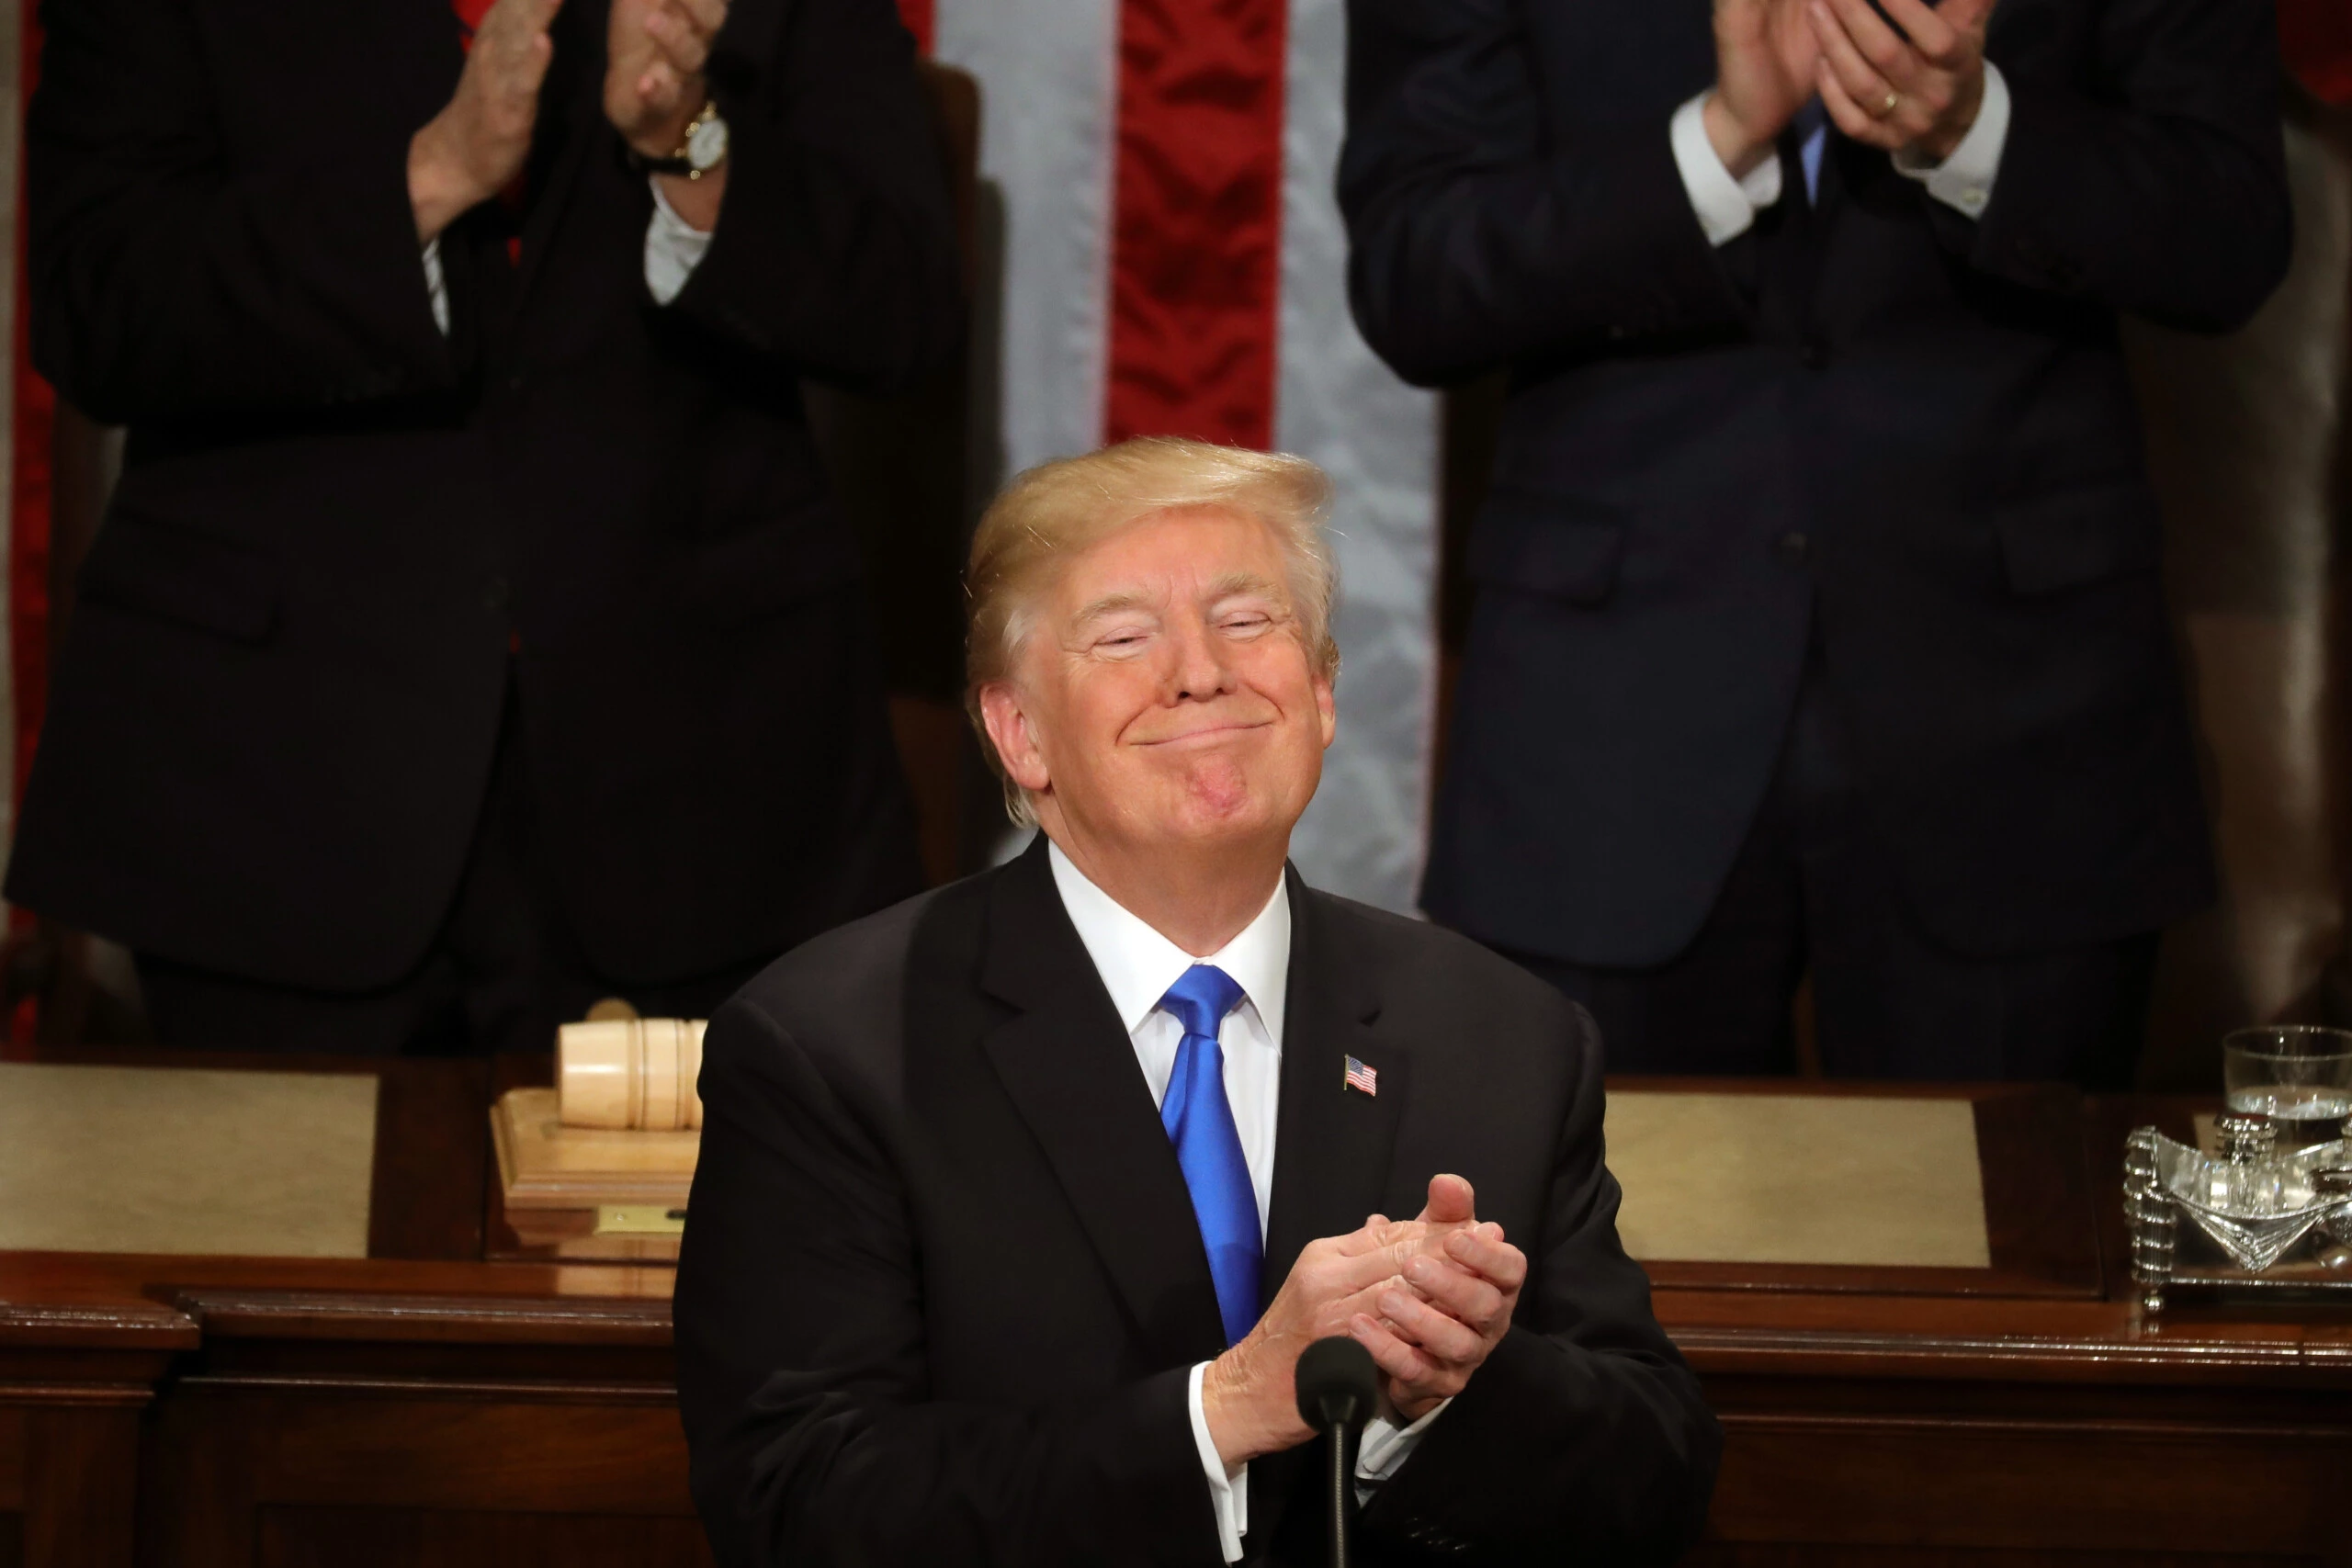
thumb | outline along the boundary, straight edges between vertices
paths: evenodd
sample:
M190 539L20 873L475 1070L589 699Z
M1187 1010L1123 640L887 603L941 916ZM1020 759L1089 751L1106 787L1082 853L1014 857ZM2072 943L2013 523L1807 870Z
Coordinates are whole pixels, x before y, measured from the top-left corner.
M1439 1174L1431 1178L1428 1190L1428 1203L1419 1218L1431 1225L1469 1224L1476 1218L1474 1189L1466 1179L1453 1174Z
M1940 16L1955 28L1964 33L1981 36L1998 0L1944 0L1944 4L1939 7Z

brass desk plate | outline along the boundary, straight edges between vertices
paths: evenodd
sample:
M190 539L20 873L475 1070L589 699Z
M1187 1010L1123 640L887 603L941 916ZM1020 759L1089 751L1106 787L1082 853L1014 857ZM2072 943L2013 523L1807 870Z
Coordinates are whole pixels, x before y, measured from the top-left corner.
M601 1205L597 1208L594 1235L601 1236L681 1236L684 1227L684 1211L654 1206L618 1205Z

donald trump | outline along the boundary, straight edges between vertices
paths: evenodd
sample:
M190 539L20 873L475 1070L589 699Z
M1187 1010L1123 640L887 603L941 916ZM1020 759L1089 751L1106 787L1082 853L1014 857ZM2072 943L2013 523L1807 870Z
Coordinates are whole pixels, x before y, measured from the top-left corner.
M1553 989L1463 938L1311 890L1285 861L1336 726L1326 480L1301 458L1145 439L1023 474L982 519L970 556L969 703L1017 817L1042 830L1019 859L818 939L775 964L718 1014L705 1046L706 1123L676 1293L680 1391L698 1504L722 1564L1309 1563L1324 1555L1311 1438L1291 1386L1299 1351L1330 1334L1359 1339L1384 1379L1355 1471L1365 1562L1666 1562L1697 1535L1712 1483L1719 1435L1614 1232L1619 1190L1602 1163L1600 1052L1589 1021Z

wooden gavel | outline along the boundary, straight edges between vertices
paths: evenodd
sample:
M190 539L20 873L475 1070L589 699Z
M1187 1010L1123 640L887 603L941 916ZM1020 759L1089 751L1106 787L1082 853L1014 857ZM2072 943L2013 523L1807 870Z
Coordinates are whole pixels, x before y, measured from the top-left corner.
M700 1130L704 1114L697 1089L706 1020L631 1019L586 1021L561 1025L559 1037L560 1121L566 1127L622 1130L669 1131Z

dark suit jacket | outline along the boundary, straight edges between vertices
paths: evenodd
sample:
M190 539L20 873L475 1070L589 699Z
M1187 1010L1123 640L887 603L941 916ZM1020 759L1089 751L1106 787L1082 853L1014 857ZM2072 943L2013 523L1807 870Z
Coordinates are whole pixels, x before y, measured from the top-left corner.
M1349 136L1340 173L1357 321L1388 363L1422 384L1511 370L1491 496L1469 544L1478 588L1424 896L1432 914L1498 944L1589 964L1645 965L1672 957L1699 929L1763 795L1814 635L1873 815L1915 911L1949 945L1995 954L2144 931L2209 897L2208 849L2157 577L2158 529L2117 329L2119 311L2198 330L2242 322L2281 277L2289 247L2273 23L2267 0L2001 0L1986 47L2010 85L2014 113L1992 203L1972 221L1833 130L1815 211L1788 145L1781 203L1720 253L1703 236L1669 149L1669 116L1714 77L1709 0L1351 0Z
M712 1021L701 1083L707 1116L675 1299L680 1389L696 1498L723 1564L1171 1563L1216 1568L1221 1556L1186 1404L1188 1369L1225 1348L1211 1278L1182 1178L1121 1022L1055 891L1042 844L1016 862L822 937L769 968ZM1602 1164L1600 1055L1589 1020L1550 988L1457 936L1309 890L1291 875L1294 932L1264 1286L1270 1299L1306 1241L1355 1229L1370 1213L1417 1213L1431 1173L1459 1171L1532 1261L1513 1328L1368 1510L1363 1537L1369 1561L1466 1547L1475 1562L1666 1560L1695 1536L1711 1490L1719 1437L1689 1371L1651 1315L1646 1280L1615 1236L1619 1189ZM1253 1561L1323 1561L1310 1447L1252 1463L1248 1543ZM1377 1068L1376 1098L1341 1088L1347 1055Z
M179 961L292 985L352 988L388 982L416 961L449 902L473 830L509 678L516 682L543 852L590 957L616 979L674 979L772 953L920 886L845 522L830 497L799 403L798 377L885 389L937 359L961 329L953 231L936 144L889 0L734 0L712 72L733 141L726 204L706 258L673 305L655 307L642 276L650 194L599 109L606 6L571 0L560 11L513 268L506 209L488 202L442 236L454 332L435 331L406 189L408 140L450 96L462 65L458 26L445 0L53 0L28 129L34 354L42 371L90 413L130 425L125 473L86 564L10 872L8 897Z

